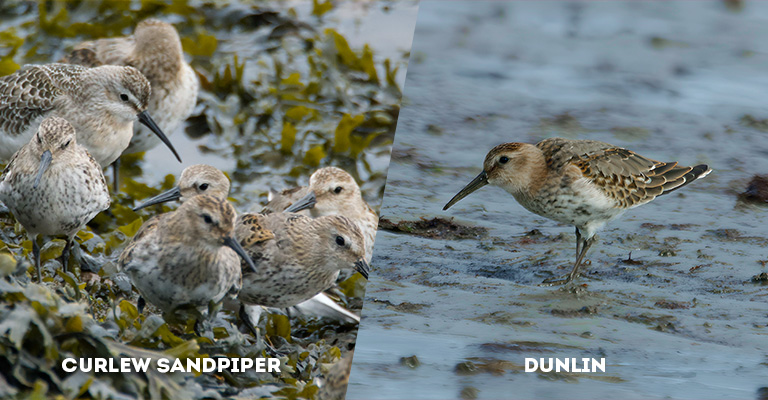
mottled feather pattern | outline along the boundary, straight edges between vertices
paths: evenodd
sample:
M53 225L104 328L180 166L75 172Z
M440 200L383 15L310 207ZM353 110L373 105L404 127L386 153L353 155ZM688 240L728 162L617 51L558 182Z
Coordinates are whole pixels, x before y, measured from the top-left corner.
M705 164L694 167L679 167L677 162L666 163L648 159L633 152L622 148L605 148L592 153L574 155L570 161L580 169L584 177L590 179L608 196L617 202L618 207L629 208L647 203L656 197L669 192L693 181L709 169Z
M311 298L334 284L340 268L352 268L355 262L364 256L364 243L362 235L356 225L344 217L338 216L319 217L315 219L297 214L272 213L274 214L254 216L249 214L239 215L236 235L241 242L252 232L242 221L257 219L261 227L272 232L274 238L244 247L256 266L256 273L243 269L244 284L239 296L242 303L281 308L290 307ZM346 246L342 248L335 241L337 233L346 237Z
M86 149L75 141L75 130L66 120L51 116L42 122L39 130L30 142L21 148L6 167L0 180L0 200L10 208L16 218L31 235L65 235L71 238L89 221L97 214L110 206L110 199L105 180L100 167L88 153ZM52 152L52 161L41 177L39 186L35 187L34 183L39 169L41 156L46 150Z
M181 205L178 210L151 219L145 223L122 253L118 261L120 269L128 274L139 291L147 300L169 314L181 307L191 306L203 310L211 301L219 302L237 292L242 286L242 276L240 272L240 257L231 249L224 246L224 238L233 235L235 210L227 201L207 195L200 195L192 198Z
M125 37L108 38L85 42L77 45L69 56L65 57L62 61L89 66L102 65L120 65L136 67L151 84L152 95L146 106L148 111L153 115L158 126L168 135L173 134L181 124L192 112L196 103L199 84L195 71L184 61L180 38L173 25L154 19L147 19L138 24L133 35ZM145 152L160 143L159 139L145 127L137 125L131 143L124 153Z
M73 90L78 85L80 76L84 68L62 64L49 64L47 65L28 65L13 74L0 78L0 129L8 135L19 135L25 132L35 120L53 110L55 101L63 92Z
M309 189L305 186L301 186L299 187L285 189L280 192L275 194L274 196L261 211L262 214L268 214L277 212L281 212L306 195Z

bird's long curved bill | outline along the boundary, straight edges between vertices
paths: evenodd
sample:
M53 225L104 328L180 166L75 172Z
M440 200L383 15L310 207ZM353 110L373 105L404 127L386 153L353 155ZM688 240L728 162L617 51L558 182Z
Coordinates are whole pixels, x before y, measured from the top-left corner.
M44 172L48 169L52 161L52 155L50 151L46 150L41 157L39 168L34 183L33 188L37 188Z
M152 205L163 203L165 202L177 200L181 198L181 193L178 186L167 191L153 197L149 199L137 206L133 208L134 212Z
M147 111L141 111L137 116L139 121L146 126L156 134L161 140L172 152L179 162L182 162L181 158L167 137L157 125L154 121L150 116Z
M446 210L462 199L478 189L479 189L488 184L488 177L486 171L483 171L468 184L458 193L444 206L443 210Z
M224 244L232 249L248 264L249 268L253 273L257 272L256 268L251 259L246 252L239 243L235 239L231 237L227 237L224 242Z
M306 209L313 208L316 203L316 196L314 191L309 191L309 193L300 199L295 202L290 206L283 211L289 213L295 213Z
M359 272L363 277L367 280L369 276L370 267L368 263L363 259L360 259L355 263L354 267L355 271Z

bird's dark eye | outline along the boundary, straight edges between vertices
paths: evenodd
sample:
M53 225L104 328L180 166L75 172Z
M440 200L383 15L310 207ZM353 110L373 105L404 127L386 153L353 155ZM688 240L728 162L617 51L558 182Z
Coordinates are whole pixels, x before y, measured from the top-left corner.
M70 145L71 141L71 139L69 140L65 143L62 145L62 149L68 147Z
M345 244L345 241L343 237L337 235L336 240L337 245L342 246L346 245Z
M499 158L499 163L504 164L506 164L509 160L510 159L506 156L503 156Z
M120 99L125 102L129 101L129 98L127 94L120 94Z
M334 189L334 193L338 194L344 189L340 186L339 186Z
M202 191L204 191L208 189L209 185L208 183L204 183L200 185L199 184L199 189Z
M203 214L203 218L206 223L208 224L212 224L213 221L210 215L206 214Z

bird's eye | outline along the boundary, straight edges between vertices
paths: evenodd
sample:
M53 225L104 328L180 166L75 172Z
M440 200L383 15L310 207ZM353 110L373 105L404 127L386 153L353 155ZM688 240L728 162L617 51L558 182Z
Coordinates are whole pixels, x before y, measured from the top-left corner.
M199 189L202 191L204 191L208 189L209 185L208 183L204 183L200 185L199 184Z
M70 145L71 141L71 139L69 140L65 143L62 145L62 149L68 147Z
M210 215L206 214L203 214L203 218L206 223L208 224L212 224L213 221Z
M337 245L342 246L346 245L345 244L345 241L343 237L341 236L336 236L336 241Z
M502 164L506 164L509 160L510 159L506 156L503 156L499 158L499 163Z
M120 94L120 99L125 102L129 101L129 96L126 94Z
M340 186L339 186L334 189L334 193L338 194L344 189Z

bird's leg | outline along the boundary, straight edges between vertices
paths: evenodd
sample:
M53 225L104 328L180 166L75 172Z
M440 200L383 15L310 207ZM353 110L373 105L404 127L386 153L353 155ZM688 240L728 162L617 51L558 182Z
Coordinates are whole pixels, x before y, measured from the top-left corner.
M68 267L70 251L72 247L72 244L74 240L72 238L68 238L65 246L62 252L61 259L62 266L65 273L68 272Z
M586 253L594 241L594 236L588 239L584 239L578 228L575 230L577 242L576 249L576 261L571 272L567 275L563 277L545 279L540 286L551 286L567 284L573 281L578 275L578 270Z
M32 238L33 252L33 256L37 274L37 277L38 283L42 283L41 273L40 260L40 248L37 242L37 237L33 237L35 238Z
M583 244L583 242L579 229L577 228L579 227L575 228L575 233L577 241L576 250L576 258L577 260L581 253L581 248Z
M253 334L257 341L259 340L259 334L249 316L246 309L245 304L241 304L238 314L241 320L247 327L252 334Z
M139 296L137 303L137 309L139 313L139 314L143 314L143 311L146 305L146 303L143 297Z
M581 250L580 254L579 254L572 270L570 274L568 275L567 282L573 281L578 275L578 270L582 263L585 255L595 240L595 235L586 240L582 239L579 234L578 239L582 241Z
M214 322L216 316L222 307L223 304L223 300L219 302L216 302L212 300L209 302L208 309L208 321L212 323Z
M113 189L115 193L119 193L119 177L120 161L120 157L118 157L114 162L112 165L113 169Z
M259 335L253 323L248 314L244 304L241 303L241 306L238 314L242 322L246 324L246 325L257 341L259 340ZM273 357L279 357L283 355L283 354L277 351L265 338L264 342L267 353Z

